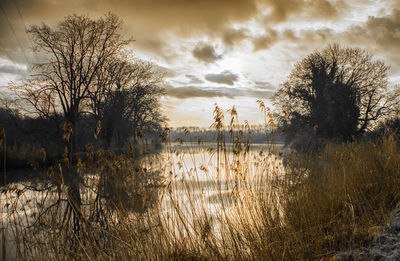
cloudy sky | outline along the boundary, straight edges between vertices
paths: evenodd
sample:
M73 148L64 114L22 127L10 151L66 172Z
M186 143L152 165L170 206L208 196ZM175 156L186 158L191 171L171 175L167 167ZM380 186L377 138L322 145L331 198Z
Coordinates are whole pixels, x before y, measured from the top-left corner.
M257 100L262 99L269 105L269 97L287 77L295 63L314 50L326 47L332 43L338 43L350 47L360 47L366 49L378 59L383 59L391 68L389 79L391 86L400 82L400 0L394 0L130 0L1 0L0 6L0 93L7 96L7 85L9 81L17 81L29 75L29 66L35 62L35 56L32 52L29 36L25 34L25 29L31 25L45 23L54 26L66 16L72 14L87 15L95 19L110 11L117 15L124 21L123 32L127 37L132 36L135 40L131 47L137 57L151 61L160 67L166 73L165 86L167 95L162 99L162 106L169 119L170 126L209 126L212 121L212 113L215 102L226 110L236 105L241 121L247 120L252 124L263 123L262 115L258 109Z

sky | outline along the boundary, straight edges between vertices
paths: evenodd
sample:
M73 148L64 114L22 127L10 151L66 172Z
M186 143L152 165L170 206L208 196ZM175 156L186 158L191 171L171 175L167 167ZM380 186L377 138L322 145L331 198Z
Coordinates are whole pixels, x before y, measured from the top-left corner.
M123 20L123 36L127 38L131 37L135 40L129 47L137 58L150 61L165 73L164 86L166 94L161 100L162 108L169 120L169 126L211 126L215 102L226 111L235 105L241 122L246 120L251 124L262 124L264 119L256 101L263 100L267 106L271 106L270 97L286 79L295 64L312 52L326 47L330 44L337 43L347 47L357 47L365 49L391 67L389 77L389 86L400 84L400 0L132 0L1 0L0 5L0 93L4 96L10 95L7 87L10 81L17 82L30 75L29 69L37 58L33 52L29 34L24 33L29 26L44 23L54 27L67 16L72 14L86 15L96 20L110 11Z

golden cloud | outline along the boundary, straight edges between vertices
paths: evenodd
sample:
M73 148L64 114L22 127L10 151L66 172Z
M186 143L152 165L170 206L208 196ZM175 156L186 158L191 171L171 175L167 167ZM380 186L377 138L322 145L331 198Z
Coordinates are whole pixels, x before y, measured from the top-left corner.
M66 16L74 13L79 15L86 14L91 17L96 18L110 11L121 17L124 22L124 33L128 36L133 36L136 40L135 47L162 55L166 46L172 46L170 34L181 37L189 37L204 34L220 38L227 45L231 45L246 38L247 34L245 30L233 30L230 25L237 23L246 22L260 14L260 10L267 8L270 12L265 19L270 21L279 22L298 17L302 14L323 18L336 17L339 13L338 8L343 5L339 0L256 0L204 0L198 1L176 0L83 0L56 1L50 0L3 0L1 6L8 19L3 14L0 29L0 52L4 55L8 54L23 60L20 56L21 50L29 47L28 38L24 34L26 26L43 22L54 26L58 22ZM265 45L265 39L258 41L260 46ZM14 32L19 39L15 39Z

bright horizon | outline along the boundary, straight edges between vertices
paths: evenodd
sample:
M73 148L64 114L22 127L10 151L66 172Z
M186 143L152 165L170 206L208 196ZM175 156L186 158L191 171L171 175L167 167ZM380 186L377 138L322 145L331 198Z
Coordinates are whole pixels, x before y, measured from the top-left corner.
M153 62L165 75L165 84L166 94L161 101L163 110L169 119L169 127L188 126L209 127L213 121L214 104L216 103L225 111L236 105L240 122L248 121L251 125L265 123L256 101L260 99L271 107L270 97L285 80L296 63L314 50L324 48L333 43L366 49L378 59L383 59L391 68L389 76L389 87L400 83L400 2L396 0L355 0L349 1L335 0L299 1L289 0L188 1L174 0L130 1L116 0L111 3L105 0L95 1L89 0L81 1L75 0L64 2L45 0L10 0L1 2L0 67L0 90L5 96L10 95L6 88L10 81L18 81L29 75L29 67L38 59L31 51L31 42L24 30L31 25L45 23L54 26L66 16L71 14L86 15L92 18L97 18L111 11L124 21L123 30L124 37L132 36L135 40L130 47L137 58Z

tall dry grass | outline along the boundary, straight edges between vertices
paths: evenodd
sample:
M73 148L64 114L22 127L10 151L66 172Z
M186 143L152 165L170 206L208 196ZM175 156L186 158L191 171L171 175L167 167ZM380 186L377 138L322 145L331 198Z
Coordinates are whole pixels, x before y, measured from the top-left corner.
M5 229L8 256L24 260L173 260L308 260L334 257L337 251L353 248L369 243L382 225L388 220L388 213L399 202L400 168L400 151L394 136L388 135L374 142L357 142L338 145L330 144L320 153L289 154L283 159L279 156L280 150L272 144L264 151L251 151L246 138L249 130L241 126L231 144L225 142L226 137L218 135L216 148L207 150L199 149L202 145L200 140L187 144L188 153L175 150L168 141L164 161L143 157L138 161L132 150L120 155L89 147L86 159L79 162L73 169L84 173L81 187L82 206L78 229L66 210L68 203L68 189L64 184L60 172L67 170L62 163L47 172L53 183L31 184L14 184L2 189L1 200L2 225ZM223 113L217 108L214 115L216 131L222 129ZM231 128L238 128L236 111L231 109ZM162 184L156 177L161 170L163 178Z
M195 199L190 200L190 207L182 223L192 225L185 230L187 234L192 234L189 242L198 242L179 249L185 249L184 256L194 256L206 259L238 260L311 260L326 258L333 258L336 252L368 245L390 218L389 213L399 201L400 197L400 157L398 144L393 135L388 135L374 142L357 142L338 145L330 144L320 153L289 154L284 169L280 160L272 154L246 156L245 152L241 152L239 158L232 157L227 162L220 161L221 167L231 166L224 171L234 180L228 185L217 187L218 192L215 197L221 203L216 210L205 204L197 204ZM194 196L193 186L186 186L185 192ZM200 202L204 202L203 196L199 195Z
M334 145L327 145L324 151L313 157L302 157L300 161L294 161L287 174L291 181L285 192L285 229L292 235L287 238L288 252L294 257L305 259L309 257L317 258L333 255L336 251L357 247L368 244L388 219L389 212L396 207L400 198L400 149L394 135L387 135L375 141Z

